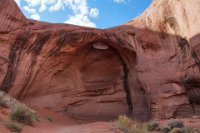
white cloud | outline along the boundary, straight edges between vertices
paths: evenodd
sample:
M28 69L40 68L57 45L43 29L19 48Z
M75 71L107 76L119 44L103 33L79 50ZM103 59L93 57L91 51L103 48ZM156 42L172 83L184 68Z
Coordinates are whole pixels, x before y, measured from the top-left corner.
M58 0L55 4L49 7L49 10L50 12L59 11L60 9L64 9L64 4L63 6L62 0Z
M21 0L14 0L17 4L20 8L20 6Z
M32 8L31 8L28 6L24 6L23 9L29 13L31 14L35 14L36 13L36 9Z
M114 0L114 2L119 3L123 3L127 0Z
M66 19L65 23L79 25L80 26L95 27L96 27L96 24L90 21L88 17L89 16L79 14L75 14L77 15L71 16L67 21Z
M96 8L91 8L89 14L89 16L95 18L99 16L99 10Z
M40 20L40 16L37 12L36 9L33 8L28 6L24 6L23 9L29 13L31 14L31 18L35 20Z
M41 1L42 0L22 0L25 1L28 5L30 7L35 7L39 5L40 5Z
M74 14L69 17L65 22L65 23L78 25L83 26L92 27L96 27L96 24L90 20L90 17L95 17L96 14L96 18L99 14L99 10L95 8L91 8L89 11L89 7L87 5L87 1L85 0L65 0L65 4L72 10Z
M39 12L43 12L47 9L46 5L42 4L39 9Z
M33 14L32 13L31 18L35 20L40 20L40 15L36 13L37 14Z
M99 16L99 10L96 8L89 8L87 2L88 4L88 0L15 0L18 4L19 5L20 5L20 1L23 2L21 1L25 2L25 6L22 8L29 13L30 13L31 18L35 19L36 20L40 20L40 13L41 13L47 10L50 12L55 12L61 10L65 10L65 8L71 10L72 14L66 14L66 16L68 16L67 20L64 22L67 23L84 26L95 27L96 27L96 24L90 20L92 19L90 18L95 18Z

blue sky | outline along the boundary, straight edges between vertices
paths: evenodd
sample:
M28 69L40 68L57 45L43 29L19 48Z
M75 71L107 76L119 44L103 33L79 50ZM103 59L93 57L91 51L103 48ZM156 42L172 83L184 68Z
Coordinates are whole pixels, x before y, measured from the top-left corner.
M100 28L107 28L116 26L124 23L139 15L149 6L152 1L153 0L15 0L25 15L29 18L42 21L56 23L67 23L84 26Z

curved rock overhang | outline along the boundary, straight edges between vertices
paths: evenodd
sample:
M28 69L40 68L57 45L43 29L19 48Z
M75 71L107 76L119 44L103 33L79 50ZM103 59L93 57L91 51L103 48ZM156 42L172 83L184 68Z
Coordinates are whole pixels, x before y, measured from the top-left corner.
M115 94L120 96L115 100L111 99L104 103L120 103L117 107L112 107L112 104L110 106L107 110L102 109L106 113L112 116L112 113L116 117L121 114L132 114L136 108L137 114L147 112L146 107L148 103L144 103L145 99L144 92L140 91L135 85L136 80L137 80L135 68L136 60L136 53L132 50L128 49L132 46L126 41L117 36L117 35L104 30L90 29L86 28L74 27L71 29L65 29L53 31L47 29L38 32L34 27L38 27L37 23L33 23L32 30L18 30L11 34L16 38L11 42L10 49L11 49L8 57L10 61L4 78L2 83L1 90L7 92L21 100L31 105L36 105L42 108L47 107L62 111L66 111L69 107L72 108L72 105L77 106L77 104L89 106L89 102L93 100L93 97L87 97L80 98L80 89L83 88L80 74L81 68L81 59L85 56L83 52L95 51L104 51L111 50L113 58L117 58L119 64L110 64L118 70L118 67L121 67L123 74L119 75L118 80L124 81L120 84L123 84L115 93L124 89L124 94ZM113 95L113 93L109 94L105 94L100 91L109 91L109 86L102 85L102 90L93 90L102 93L101 95ZM98 49L94 48L94 45L99 43L109 47L106 49ZM56 103L49 104L49 98L58 96L59 94L60 100L52 100ZM134 96L138 96L141 95L141 102L134 98ZM120 104L123 104L123 100L127 105L127 107L122 106L120 110ZM66 79L66 84L60 83L59 79L61 80ZM102 117L101 112L95 116ZM103 60L107 60L108 56L100 59ZM73 100L73 99L77 93L77 99ZM119 111L112 110L119 107ZM108 74L103 78L109 78ZM22 69L24 73L19 73ZM96 101L96 105L101 104ZM136 106L140 106L138 111ZM77 112L77 109L73 112L69 112L72 113ZM99 110L95 110L92 115ZM108 67L104 69L113 69ZM97 79L100 75L96 75ZM108 81L112 83L116 81ZM87 110L83 113L87 114ZM148 118L147 116L140 116ZM17 84L14 87L13 84ZM105 66L100 66L100 68ZM73 85L69 87L72 83ZM108 116L104 115L108 118Z

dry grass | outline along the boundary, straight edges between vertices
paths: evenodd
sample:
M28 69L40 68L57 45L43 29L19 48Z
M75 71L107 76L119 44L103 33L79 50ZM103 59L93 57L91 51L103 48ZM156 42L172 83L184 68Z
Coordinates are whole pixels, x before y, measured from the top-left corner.
M142 123L134 121L133 121L126 116L124 115L120 116L119 115L117 122L117 129L118 129L126 133L148 133L149 128L150 126L152 131L153 125L149 126L150 125L146 123Z
M26 125L32 125L35 120L36 122L37 117L38 116L34 113L23 107L19 106L14 110L12 110L11 114L10 118L11 116L11 120L21 123L25 124Z
M116 128L119 130L123 131L125 133L148 133L154 131L158 131L160 133L194 133L194 129L193 128L189 126L185 126L182 121L178 120L174 120L169 122L166 126L162 127L160 127L160 126L157 122L153 121L148 122L144 123L143 121L143 123L131 120L127 116L123 115L118 117L117 124Z
M22 127L22 126L12 121L7 121L3 123L4 126L12 132L21 132L23 128Z

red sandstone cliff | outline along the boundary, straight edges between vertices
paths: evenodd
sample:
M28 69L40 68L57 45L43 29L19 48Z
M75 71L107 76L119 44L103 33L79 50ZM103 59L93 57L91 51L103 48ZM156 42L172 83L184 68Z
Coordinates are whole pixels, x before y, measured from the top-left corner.
M178 35L184 38L190 39L191 38L200 33L200 29L198 27L200 24L200 16L199 18L200 10L200 1L198 0L189 1L187 0L154 0L147 10L140 16L127 23L126 24L126 25L130 25L139 28L147 28L153 31L169 33L169 34Z
M155 0L149 8L139 17L123 25L114 28L102 30L63 24L53 24L35 21L27 19L12 0L0 0L0 19L0 89L8 93L29 105L36 108L48 108L80 118L95 119L110 119L122 114L131 114L134 118L145 119L155 117L159 118L186 117L194 115L199 115L200 83L199 76L200 65L199 55L200 57L199 32L198 25L200 22L199 10L200 0L194 0L189 2L186 0Z

